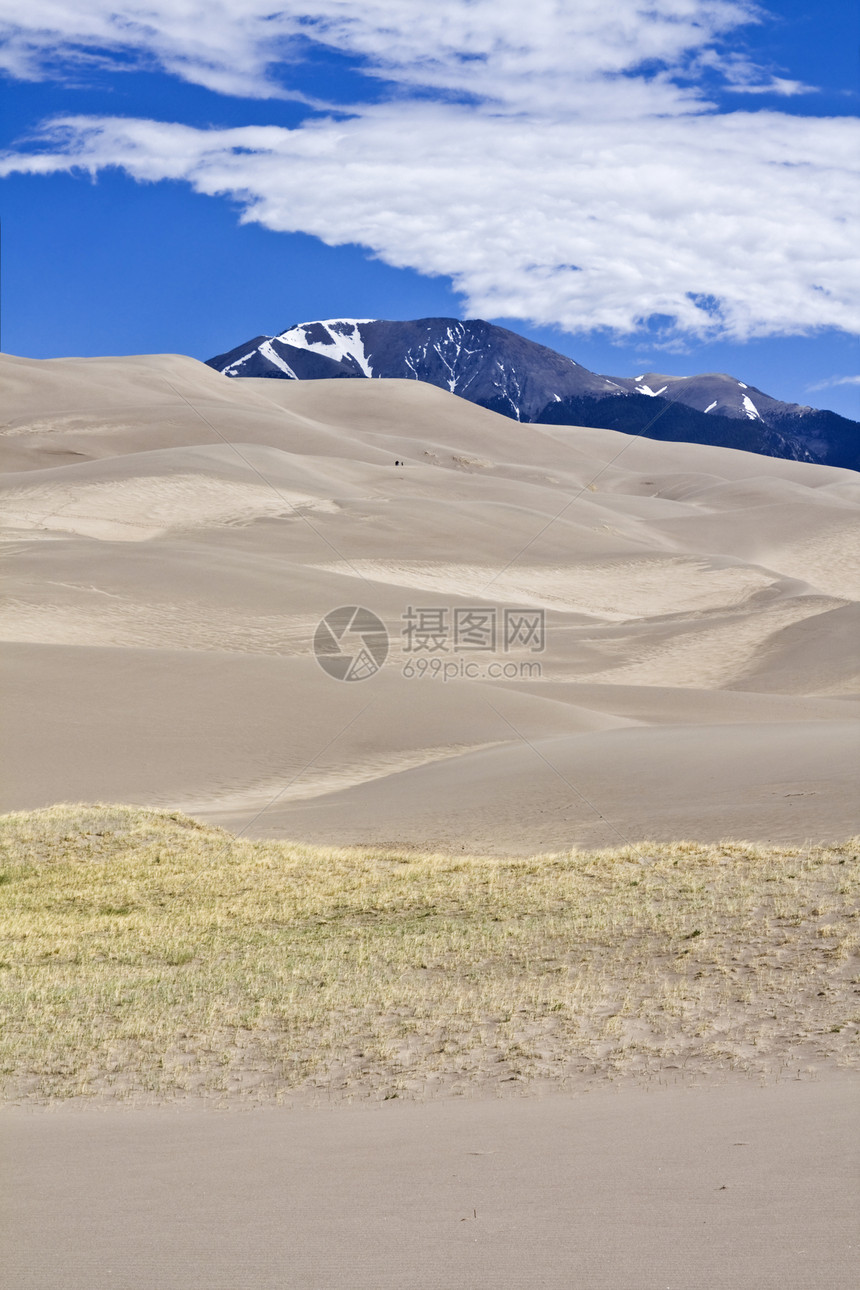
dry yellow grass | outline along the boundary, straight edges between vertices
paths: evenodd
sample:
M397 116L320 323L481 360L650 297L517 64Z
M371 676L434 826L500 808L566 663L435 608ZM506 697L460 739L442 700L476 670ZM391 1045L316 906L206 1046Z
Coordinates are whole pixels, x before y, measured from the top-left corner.
M744 844L649 844L621 850L512 859L319 848L243 840L175 814L117 806L66 806L0 817L0 1068L7 1101L91 1095L166 1099L189 1094L271 1100L315 1091L316 1096L419 1096L534 1080L685 1077L740 1070L768 1077L856 1061L860 998L858 967L858 844L763 848Z

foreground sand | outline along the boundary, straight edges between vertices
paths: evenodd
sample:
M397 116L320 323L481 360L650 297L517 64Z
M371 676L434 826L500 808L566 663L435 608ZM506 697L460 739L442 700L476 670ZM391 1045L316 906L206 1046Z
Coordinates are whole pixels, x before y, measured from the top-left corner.
M240 840L180 817L115 807L54 809L1 820L6 1092L18 1102L0 1111L0 1245L6 1282L17 1290L529 1290L741 1290L847 1290L855 1284L858 1233L857 1136L857 847L649 846L607 853L509 859L316 849Z
M207 1112L183 1110L5 1112L0 1117L4 1167L0 1187L5 1278L17 1290L377 1290L756 1290L848 1290L856 1284L858 1188L856 1171L857 1087L843 1082L792 1082L774 1086L588 1093L582 1096L381 1106L323 1111Z
M243 841L184 818L129 808L60 808L2 818L4 1075L13 1101L0 1112L0 1249L6 1282L17 1290L390 1290L632 1290L847 1289L855 1284L858 1231L856 1047L857 847L651 845L608 853L507 859L328 849Z
M179 356L37 362L0 356L3 535L7 602L0 625L6 682L1 808L26 809L61 801L108 800L174 807L249 834L341 845L376 843L511 854L684 837L772 842L843 838L858 831L858 619L860 484L855 473L692 445L656 443L596 429L521 426L416 381L233 381ZM478 677L409 679L402 617L411 607L460 610L544 609L546 650L459 654L449 638L436 658L479 663ZM315 626L330 609L362 603L381 617L392 636L390 658L372 679L347 685L324 674L311 653ZM513 678L486 675L491 661L528 665Z

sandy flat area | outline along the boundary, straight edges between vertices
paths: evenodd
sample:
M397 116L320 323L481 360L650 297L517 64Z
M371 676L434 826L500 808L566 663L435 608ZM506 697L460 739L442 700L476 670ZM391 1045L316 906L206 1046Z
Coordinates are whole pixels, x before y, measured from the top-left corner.
M695 445L664 444L593 429L521 426L419 382L230 381L189 358L169 356L81 360L0 359L4 590L1 635L7 684L2 809L30 808L66 800L115 800L180 808L252 835L341 843L412 842L511 853L640 839L743 837L765 841L844 837L858 830L854 785L860 764L858 713L858 489L853 473ZM390 635L387 660L370 679L348 684L326 675L313 656L314 632L324 615L342 605L363 605L380 617ZM545 614L544 649L502 642L504 615L529 610ZM453 622L469 612L496 615L495 650L454 639ZM416 643L406 625L418 611L435 612L444 634Z
M5 1111L0 1120L5 1165L1 1187L4 1276L15 1290L302 1290L535 1290L692 1290L808 1290L812 1287L846 1290L855 1284L858 1245L857 1088L848 1082L790 1081L764 1088L748 1083L700 1089L606 1090L590 1094L309 1110L205 1111L187 1109Z

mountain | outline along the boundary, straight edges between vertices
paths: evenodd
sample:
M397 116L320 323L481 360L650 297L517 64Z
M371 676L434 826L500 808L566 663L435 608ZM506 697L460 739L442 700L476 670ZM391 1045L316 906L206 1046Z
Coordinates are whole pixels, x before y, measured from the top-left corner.
M557 352L481 320L461 321L445 318L397 322L373 320L333 320L296 325L275 338L258 337L208 363L229 376L269 376L311 380L323 377L375 377L420 379L520 421L535 421L550 402L561 397L623 393L620 384L592 372Z
M393 378L421 380L450 391L474 403L523 422L580 425L613 429L658 440L691 442L742 449L776 457L860 469L860 424L828 411L780 401L731 376L719 372L683 378L648 372L634 378L599 375L549 348L482 320L430 318L408 321L341 319L300 323L273 337L261 335L208 361L208 365L230 377L264 377L299 380Z

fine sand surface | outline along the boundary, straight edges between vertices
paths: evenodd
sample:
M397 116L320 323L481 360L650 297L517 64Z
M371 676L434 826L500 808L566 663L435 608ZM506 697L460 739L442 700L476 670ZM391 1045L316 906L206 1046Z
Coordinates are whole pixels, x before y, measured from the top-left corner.
M1 356L4 583L2 634L7 696L0 809L28 809L61 801L102 800L175 807L238 831L324 843L406 844L512 854L641 840L745 838L765 842L840 839L857 832L860 482L854 473L693 445L659 443L595 429L523 426L418 382L289 382L228 379L183 356L34 361ZM343 605L363 605L381 617L391 639L387 661L370 679L345 684L324 673L312 654L316 624ZM450 630L457 611L495 612L500 639L506 610L545 613L545 648L457 649L452 632L410 650L404 614L436 610Z
M858 1221L856 1088L847 1082L791 1082L765 1088L749 1083L701 1090L605 1091L585 1095L313 1110L207 1111L182 1109L6 1111L0 1118L4 1279L15 1290L374 1290L571 1290L813 1290L848 1290L856 1284Z
M187 357L34 360L0 356L4 710L0 812L95 801L178 809L247 837L372 848L344 854L384 869L390 845L436 874L421 849L494 858L565 852L542 863L589 866L570 848L734 838L770 844L840 841L859 832L860 710L860 476L846 471L584 428L519 425L417 381L231 381ZM787 894L768 927L772 942L723 942L725 966L698 924L672 946L694 992L711 991L705 1029L676 1001L677 1032L705 1055L685 1072L661 1058L648 1078L613 1087L611 1066L596 1059L591 1090L551 1080L469 1087L469 1096L369 1103L358 1080L352 1107L328 1080L312 1104L239 1109L228 1088L219 1111L192 1096L173 1105L110 1104L101 1096L0 1113L0 1258L10 1290L506 1290L692 1290L848 1290L857 1270L856 1086L850 1079L857 974L828 941L827 909ZM46 1005L39 1023L76 1043L85 1029L67 991L82 984L69 920L87 917L94 976L118 974L112 997L91 1007L95 1048L131 1000L150 1000L153 971L165 991L194 960L194 946L159 965L131 933L140 909L94 891L125 876L106 864L82 892L60 893L26 943ZM336 681L313 657L316 624L338 606L363 606L380 617L390 635L387 661L365 681ZM770 973L804 975L800 940L812 966L798 997L810 1024L791 1030L790 1007L751 1019ZM653 852L631 848L630 909L658 882ZM496 649L458 648L451 629L496 615ZM545 638L503 644L505 615L544 614ZM633 959L613 934L609 944L623 970L599 1015L620 1010ZM729 1025L742 1063L705 1061L709 1034ZM214 951L208 984L216 1012L246 998L214 987L233 960ZM785 1030L789 1058L751 1075L760 1046ZM605 960L566 934L557 954L587 972ZM263 927L282 969L277 920L248 920L248 935ZM516 900L492 936L523 936ZM334 891L334 914L317 919L321 945L343 918ZM111 952L112 920L129 921L123 953ZM182 885L206 945L205 904ZM648 967L638 973L642 1008L654 1010ZM377 918L360 916L354 940L378 934ZM227 938L243 933L231 907L219 925ZM451 982L459 925L448 908ZM87 1076L93 1088L116 1071L97 1061ZM111 830L85 833L91 861ZM242 882L235 898L255 904L260 884ZM212 1034L178 1036L204 1052ZM220 878L213 902L234 898ZM258 950L244 967L265 972Z

